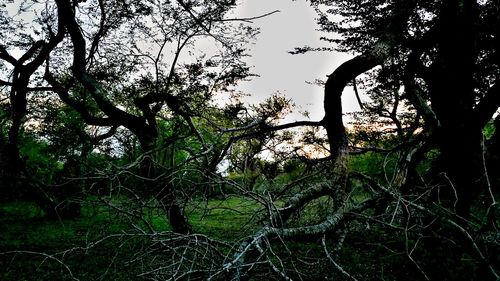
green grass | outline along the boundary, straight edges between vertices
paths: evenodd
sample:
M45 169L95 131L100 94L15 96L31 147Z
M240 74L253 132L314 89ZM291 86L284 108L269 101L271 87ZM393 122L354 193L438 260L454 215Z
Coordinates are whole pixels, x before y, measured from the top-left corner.
M102 274L101 269L108 265L109 252L114 246L103 243L101 247L92 249L85 254L83 249L91 242L105 235L126 228L126 223L115 214L103 207L94 205L95 202L89 201L83 205L81 218L74 220L63 220L49 221L44 219L42 211L35 204L24 202L12 202L0 204L0 280L70 280L71 276L62 263L66 263L72 268L75 275L88 276L84 280L93 280Z
M233 241L237 238L250 234L252 230L255 230L258 226L256 221L261 217L258 215L262 213L262 208L254 202L240 197L231 197L224 200L213 199L209 201L195 202L188 206L187 213L190 221L193 226L195 232L199 233L206 234L216 239L220 239L228 241Z
M79 219L49 221L43 218L43 213L36 205L25 202L0 203L0 280L73 280L72 275L80 280L150 280L139 275L158 268L173 267L180 259L186 259L180 271L189 271L191 266L204 269L213 266L217 268L222 264L224 257L214 253L212 244L200 236L190 240L175 240L177 236L168 234L169 226L165 216L151 201L148 207L142 207L143 220L127 217L95 198L90 197L83 202L82 215ZM347 272L356 273L358 280L419 280L415 267L405 256L405 236L401 229L385 228L375 223L358 222L349 225L349 232L340 252L332 253ZM216 239L225 241L232 245L239 245L240 239L252 234L260 227L260 219L265 218L263 207L252 200L234 196L226 199L195 200L187 205L186 212L195 232ZM275 239L270 241L273 253L277 253L283 260L271 257L275 264L282 263L293 274L297 267L303 280L348 280L325 259L320 240L286 241ZM330 209L332 202L325 196L314 201L302 211L302 217L294 217L291 226L314 223ZM279 278L263 263L252 269L250 280L276 280ZM473 275L464 274L476 270L472 261L461 262L463 268L458 269L456 280L475 280ZM433 256L437 253L427 253L424 247L413 252L430 269L434 268ZM132 211L134 202L122 197L111 199L117 208L126 207ZM146 230L144 221L151 225L159 234L151 236L141 234L135 226ZM326 236L328 249L334 249L338 242L338 233ZM173 271L169 268L154 277L158 280L168 279ZM353 200L357 202L366 199L364 192L355 190ZM417 234L407 237L412 245L422 238ZM223 256L231 247L217 244ZM444 247L438 251L445 255L449 252ZM194 280L204 280L204 276L200 275ZM292 275L293 280L300 280L298 275ZM174 242L162 243L174 237Z
M127 217L94 198L89 198L82 204L82 215L79 219L49 221L44 219L42 211L35 204L24 202L16 202L0 203L0 280L72 280L71 275L62 263L66 264L72 269L72 273L81 280L132 280L145 269L135 263L130 263L136 253L147 252L152 243L144 237L123 235L127 233L138 233L134 226L146 226L141 220ZM213 238L232 242L250 233L258 227L257 220L261 210L254 202L237 197L231 197L225 200L196 201L189 204L185 210L196 233L205 234ZM155 208L144 212L144 219L158 232L170 230L164 214ZM126 200L114 199L116 206L130 206ZM110 236L96 245L90 244L108 236Z

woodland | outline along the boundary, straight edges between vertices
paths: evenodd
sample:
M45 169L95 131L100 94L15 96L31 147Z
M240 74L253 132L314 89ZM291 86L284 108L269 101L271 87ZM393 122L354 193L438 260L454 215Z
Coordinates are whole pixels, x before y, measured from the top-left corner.
M329 57L336 51L353 55L316 84L324 89L324 116L321 120L285 122L284 118L296 109L291 98L278 93L257 104L245 103L236 85L257 75L246 62L249 45L255 43L259 31L253 22L274 12L249 18L237 18L231 13L243 0L8 0L0 4L0 280L500 280L500 132L500 9L499 0L307 0L317 14L316 21L329 47L298 46L288 52L297 57L313 51ZM357 96L361 111L343 114L342 97L351 93ZM208 42L215 48L202 48Z

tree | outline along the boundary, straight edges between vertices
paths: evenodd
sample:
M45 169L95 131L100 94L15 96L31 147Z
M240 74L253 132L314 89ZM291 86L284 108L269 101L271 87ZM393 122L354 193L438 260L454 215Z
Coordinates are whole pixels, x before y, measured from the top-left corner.
M329 180L294 195L270 216L268 225L242 243L233 260L225 265L238 268L233 277L241 278L243 264L247 263L245 256L253 249L263 255L270 252L262 245L276 237L283 239L309 238L339 233L354 220L360 219L367 210L375 211L368 217L381 219L381 231L389 233L385 226L392 225L399 211L406 224L402 229L417 228L416 237L430 237L422 242L424 251L438 249L443 253L433 258L454 268L459 261L457 257L467 255L475 257L480 266L474 270L474 278L499 278L494 258L490 258L485 254L496 247L471 236L472 232L491 228L498 221L492 213L499 193L491 188L485 167L482 130L500 107L498 60L498 39L499 7L497 1L311 1L311 3L319 15L318 21L323 31L335 33L333 38L323 37L325 41L337 44L337 50L355 53L354 57L341 65L329 76L325 84L325 116L321 123L327 133L331 158ZM355 147L353 152L360 153L368 151L399 154L399 160L391 169L394 176L384 182L357 172L349 172L346 164L349 160L349 142L342 118L341 98L345 87L356 83L356 79L362 79L371 100L364 108L367 116L382 124L381 117L389 121L380 128L371 128L370 132L386 136L381 148L381 138L364 139L363 147ZM327 195L338 202L326 218L318 223L298 227L286 226L291 214L299 212L316 199ZM407 248L406 254L422 277L428 280L448 278L454 274L450 271L436 271L424 261L416 261ZM356 182L349 179L360 180L362 185L374 188L376 195L353 206L347 193ZM336 269L349 279L356 280L330 256L323 236L323 244L326 254ZM286 279L287 270L272 263L269 257L268 262L276 273ZM438 153L429 170L421 170L431 152ZM295 54L325 49L306 46L291 52ZM385 225L387 210L394 210L392 220ZM479 214L483 216L478 226L471 218ZM480 195L490 203L481 209ZM406 209L392 209L393 204L403 204ZM455 242L457 246L452 246L443 237Z
M403 91L401 99L409 104L424 121L426 142L430 144L426 149L437 148L440 152L434 175L441 175L440 182L450 188L447 192L448 200L455 201L451 187L455 188L458 196L456 204L457 213L465 217L469 215L472 202L484 189L481 141L483 128L500 106L498 91L498 61L497 47L498 27L497 3L490 1L478 3L474 1L393 1L389 3L360 1L354 3L343 1L311 1L321 15L319 21L323 30L338 32L345 38L331 41L340 43L340 49L360 53L356 57L342 65L336 73L344 74L345 83L377 66L382 67L373 75L381 89ZM343 18L337 22L328 20L333 13ZM331 108L328 97L325 97L325 107ZM321 5L328 5L333 8L327 11ZM355 19L361 22L354 24Z
M8 134L8 151L6 160L10 163L6 172L9 176L5 184L15 189L20 177L25 175L25 168L20 153L19 145L21 132L27 111L27 95L31 92L50 90L46 87L40 86L40 76L37 72L53 50L60 44L64 37L64 29L60 24L56 31L50 27L56 24L50 13L42 13L36 15L38 16L31 24L27 24L23 18L13 18L9 16L6 10L6 4L2 4L2 10L0 13L0 20L4 27L1 35L0 48L0 58L4 69L3 73L10 73L6 80L0 80L0 86L5 86L9 88L9 100L10 104L9 111L11 118L10 126ZM16 59L11 53L12 51L22 54ZM16 3L21 5L19 10L26 9L23 3Z
M142 176L151 179L157 178L159 172L155 171L153 154L159 137L157 118L178 118L176 122L184 122L200 143L199 150L208 149L201 134L196 127L193 118L204 118L201 109L216 91L223 91L248 75L248 70L240 60L244 54L243 43L254 34L251 28L239 29L223 16L235 5L234 1L183 1L151 2L108 3L103 1L82 5L68 1L56 1L60 26L67 31L71 43L72 53L71 71L64 65L51 63L55 58L48 59L44 77L63 101L78 111L87 124L99 126L123 126L132 132L140 144L144 155L141 164ZM190 233L190 228L172 186L153 181L150 188L164 207L174 231L181 233ZM182 53L196 42L196 38L209 38L218 48L216 54L208 58L202 53L195 62L181 63ZM173 53L168 64L166 52L169 48ZM85 10L92 20L82 20ZM83 88L79 94L74 91L75 87ZM171 137L174 141L177 136L174 131ZM114 44L120 44L121 48L114 48ZM67 77L66 81L61 79L63 74Z

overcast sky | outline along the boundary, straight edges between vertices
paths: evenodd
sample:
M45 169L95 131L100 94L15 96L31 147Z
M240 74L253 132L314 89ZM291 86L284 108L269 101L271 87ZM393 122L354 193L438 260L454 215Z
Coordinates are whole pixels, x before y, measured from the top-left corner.
M253 71L260 76L241 84L241 89L253 96L249 100L254 102L263 100L274 92L278 91L293 99L300 110L306 110L310 112L312 120L321 120L324 114L323 105L323 87L307 84L306 80L312 82L316 79L326 80L327 76L335 70L340 64L348 59L348 55L335 52L316 52L299 55L291 55L286 52L295 48L307 45L315 47L329 46L319 40L322 35L317 29L315 11L303 0L240 0L240 4L236 14L241 17L249 17L261 15L277 9L281 12L254 21L255 25L261 28L261 32L258 36L255 45L251 47L251 57L248 61L250 66L254 66ZM348 112L358 109L355 97L347 93L343 96L344 112ZM303 119L298 114L287 119Z
M235 17L254 17L277 10L281 11L254 21L254 26L259 27L260 31L255 43L251 48L248 60L249 65L253 67L252 72L261 76L254 78L250 81L241 83L240 90L251 95L245 100L251 103L256 103L262 101L267 97L276 92L282 93L293 100L297 106L297 111L309 111L312 120L321 120L324 114L323 105L323 87L307 84L306 81L312 82L317 79L326 80L327 76L335 70L340 64L348 59L348 55L335 52L312 52L300 55L290 55L288 51L307 45L315 47L326 46L332 47L319 39L323 34L318 31L315 19L317 15L305 0L238 0L239 5L235 11ZM354 96L350 90L343 95L344 113L360 109ZM305 118L298 114L288 117L287 122ZM7 7L12 8L17 5Z

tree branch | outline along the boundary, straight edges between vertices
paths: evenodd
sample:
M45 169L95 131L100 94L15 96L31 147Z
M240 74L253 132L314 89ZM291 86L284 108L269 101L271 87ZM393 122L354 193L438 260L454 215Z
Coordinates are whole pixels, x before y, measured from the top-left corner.
M488 121L490 121L493 116L500 106L500 79L497 79L492 87L488 91L478 104L475 106L473 114L474 114L475 123L481 128L485 126Z
M414 52L409 56L405 70L403 81L408 100L413 104L418 113L420 113L425 121L425 123L431 131L432 131L440 127L440 122L436 114L428 104L421 94L422 90L420 88L415 82L415 74L417 69L419 65L418 57L420 53Z
M325 85L325 91L324 103L325 115L322 121L323 125L326 129L330 146L330 150L334 158L339 154L339 151L347 146L347 139L342 118L342 107L341 98L344 88L359 75L382 63L387 55L388 47L382 42L368 52L357 56L340 65L328 78Z
M116 121L109 118L102 118L96 117L91 114L89 109L86 104L73 99L70 96L67 89L60 84L53 76L49 71L48 66L44 75L44 79L51 85L54 91L59 97L62 101L71 107L78 112L85 122L90 125L101 126L116 126L118 125Z
M16 66L18 64L18 60L17 60L8 53L4 46L0 46L0 59L4 59L2 60L9 62L11 65Z
M261 127L257 131L235 136L236 139L242 139L254 137L262 135L268 133L288 129L305 126L311 126L315 127L323 125L322 121L297 121L295 122L274 126L270 126L262 122L252 125L253 123L247 126L248 128L257 127ZM232 128L231 131L235 131L240 130Z
M75 13L68 0L56 0L59 9L63 12L61 18L62 22L67 29L73 44L73 62L72 71L77 80L88 90L101 110L112 119L113 125L119 124L126 127L139 136L150 138L156 135L155 129L147 124L143 119L120 109L113 105L103 94L97 81L94 80L91 76L86 73L86 43L82 33L80 27L75 18Z

